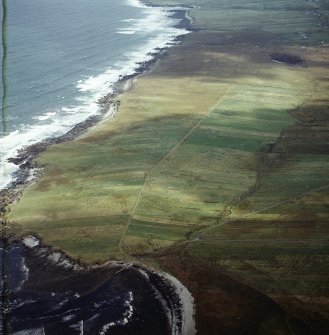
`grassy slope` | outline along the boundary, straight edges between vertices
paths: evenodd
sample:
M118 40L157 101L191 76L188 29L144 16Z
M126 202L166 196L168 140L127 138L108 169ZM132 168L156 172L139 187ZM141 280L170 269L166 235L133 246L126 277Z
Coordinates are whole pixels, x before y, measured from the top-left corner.
M44 178L25 192L20 202L12 207L11 219L20 234L32 232L40 235L44 241L86 262L101 261L110 258L126 258L120 247L133 256L158 251L158 255L150 256L189 285L197 300L199 329L205 334L228 333L234 333L233 320L252 306L261 316L259 297L255 292L248 296L226 280L223 273L273 298L296 318L306 321L310 334L315 334L312 321L321 320L316 326L320 334L323 322L328 318L328 201L328 190L322 187L328 185L328 134L327 97L329 77L327 47L320 45L328 36L326 29L327 12L315 9L328 7L326 1L316 1L183 0L201 7L190 12L195 19L194 28L202 28L199 32L188 35L182 45L172 49L150 74L139 78L132 90L122 95L119 113L112 120L103 122L82 139L52 147L38 159L47 166ZM306 60L304 66L292 66L271 62L270 54L279 52L294 54ZM272 326L273 314L261 327L286 333L286 326ZM174 243L188 239L193 241L177 250ZM151 2L171 4L177 1L154 0ZM299 333L299 327L289 325L289 331ZM251 331L262 333L259 323ZM250 321L239 321L245 330ZM242 299L250 304L244 309ZM218 301L225 301L226 309Z

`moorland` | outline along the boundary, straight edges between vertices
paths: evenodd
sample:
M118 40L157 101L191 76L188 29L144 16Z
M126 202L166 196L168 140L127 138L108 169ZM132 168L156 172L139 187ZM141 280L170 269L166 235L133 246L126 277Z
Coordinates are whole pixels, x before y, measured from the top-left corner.
M329 64L328 40L329 2L310 0L182 0L151 0L154 5L174 5L183 3L197 7L188 11L193 20L191 31L180 44L169 49L153 67L134 80L131 89L115 97L121 104L114 118L106 119L75 140L51 146L37 158L37 163L44 166L43 176L25 191L19 201L10 207L8 218L12 231L18 236L36 234L43 242L86 264L99 263L111 259L137 262L172 273L190 290L195 299L197 334L327 334L329 327L329 238L328 205L329 171L328 144L329 116L328 112Z

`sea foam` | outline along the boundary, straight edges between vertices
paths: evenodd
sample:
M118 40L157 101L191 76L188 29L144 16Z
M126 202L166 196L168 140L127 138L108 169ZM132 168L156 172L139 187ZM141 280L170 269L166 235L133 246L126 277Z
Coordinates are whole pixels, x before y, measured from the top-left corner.
M15 181L19 167L7 160L18 155L20 149L39 142L48 138L53 138L61 135L67 132L75 125L93 115L97 115L100 111L97 101L102 97L113 92L114 88L114 84L124 76L133 75L140 68L141 64L150 61L158 50L168 47L174 44L177 37L189 33L184 29L179 29L174 27L178 20L171 18L171 11L160 7L148 7L136 0L127 0L127 5L139 8L145 14L144 19L126 19L127 27L119 30L118 33L125 34L136 34L141 33L150 35L146 43L133 51L122 55L122 60L114 64L99 75L87 77L76 82L77 89L82 93L76 100L76 104L71 106L64 106L56 110L48 110L42 115L36 117L39 122L33 125L29 124L21 125L20 129L12 132L0 139L0 189L10 187L11 183Z

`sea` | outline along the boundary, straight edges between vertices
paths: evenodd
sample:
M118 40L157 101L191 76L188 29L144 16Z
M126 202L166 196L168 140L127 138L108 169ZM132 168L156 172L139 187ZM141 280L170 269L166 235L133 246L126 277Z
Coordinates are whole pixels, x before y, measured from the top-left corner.
M160 275L132 264L115 263L100 265L90 268L86 268L74 263L63 255L39 245L39 241L32 237L27 237L23 240L4 245L0 242L0 271L1 275L0 324L0 335L7 335L137 335L177 335L182 333L175 331L180 324L178 320L172 318L174 311L173 306L177 296L172 294L171 289ZM175 314L179 314L179 304L176 304L178 308Z
M186 30L179 28L179 21L173 14L174 8L148 7L137 0L3 0L0 15L2 19L2 45L0 56L2 63L1 73L2 81L1 91L2 97L0 131L0 189L9 187L17 177L18 166L6 160L15 157L22 148L65 133L78 123L101 112L97 100L114 91L114 84L124 76L134 74L143 62L150 61L157 51L175 44L178 36L186 34Z
M2 43L0 48L1 70L0 159L0 190L11 187L19 175L19 167L7 160L18 155L20 150L36 143L63 135L76 125L91 117L101 114L99 99L115 91L116 83L124 77L136 74L142 64L150 62L158 51L176 44L179 36L187 34L176 14L180 9L184 15L186 8L172 8L148 7L136 0L1 0L0 15L2 22ZM170 301L160 278L137 267L123 263L108 267L104 265L91 269L83 269L77 264L72 264L65 257L42 248L33 239L26 245L21 241L10 241L0 232L0 334L28 335L87 334L142 335L155 334L162 335L173 334L170 322Z

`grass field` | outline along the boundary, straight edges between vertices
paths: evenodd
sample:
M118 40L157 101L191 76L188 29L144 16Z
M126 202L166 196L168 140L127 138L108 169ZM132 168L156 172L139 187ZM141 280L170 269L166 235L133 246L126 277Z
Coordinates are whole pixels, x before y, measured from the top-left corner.
M103 121L82 138L51 147L37 159L46 166L44 176L24 193L20 201L11 208L10 221L18 235L33 233L41 237L44 242L88 263L110 259L137 259L170 271L187 285L195 297L197 306L197 323L200 334L291 334L324 334L329 320L328 251L328 204L329 200L328 117L329 62L328 55L328 1L202 0L184 0L184 3L200 6L190 12L196 32L189 34L179 46L171 48L151 72L139 77L131 89L119 96L120 106L118 113L113 119ZM299 65L273 62L272 54L299 56L302 61ZM175 4L177 1L153 0L157 4ZM269 313L264 317L260 307L264 303ZM255 321L250 324L249 310L251 305ZM246 317L237 322L238 314Z

